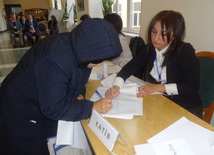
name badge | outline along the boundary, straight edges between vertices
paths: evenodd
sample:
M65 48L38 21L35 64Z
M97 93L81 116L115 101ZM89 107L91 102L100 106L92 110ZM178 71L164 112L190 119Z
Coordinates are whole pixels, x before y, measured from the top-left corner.
M88 125L92 130L98 137L108 149L111 152L114 146L116 140L119 134L119 132L106 120L97 112L94 110L93 109L92 114Z

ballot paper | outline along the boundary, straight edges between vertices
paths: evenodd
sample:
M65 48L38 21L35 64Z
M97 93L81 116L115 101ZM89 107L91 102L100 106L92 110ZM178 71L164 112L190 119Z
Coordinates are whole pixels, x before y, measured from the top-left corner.
M200 136L196 135L197 136L192 136L175 139L171 140L148 144L135 145L134 147L135 149L136 155L214 155L214 151L205 139Z
M167 140L171 140L173 139L185 137L199 135L202 137L212 146L214 145L214 132L207 129L193 122L188 120L186 117L182 117L177 121L175 122L171 125L156 135L146 141L149 143L153 143Z
M120 95L112 99L112 108L108 113L104 114L101 115L104 117L122 118L125 119L132 119L134 115L143 115L143 100L142 98L138 98L136 97L137 85L135 84L127 84L129 85L124 85L120 90ZM98 87L97 91L103 96L105 96L105 94L106 90L110 87ZM99 96L95 93L94 93L91 99L92 101L96 101L100 99Z
M171 125L148 140L147 139L148 144L144 144L136 145L134 146L136 154L137 155L171 155L175 155L173 154L180 155L214 155L214 132L207 129L195 123L190 121L184 117L182 117Z
M151 84L151 83L146 82L134 76L130 76L125 82L125 85L130 84L137 84L137 88L138 87ZM113 86L113 84L114 80L117 75L115 72L114 74L112 74L106 78L101 81L101 84L106 87L110 87L109 88ZM152 93L151 95L158 94L164 94L161 92L154 92L156 93ZM138 88L137 91L138 93Z
M58 126L56 140L56 145L70 145L72 147L86 150L88 148L88 144L87 139L84 132L81 124L80 121L75 122L69 121L59 120L58 122Z

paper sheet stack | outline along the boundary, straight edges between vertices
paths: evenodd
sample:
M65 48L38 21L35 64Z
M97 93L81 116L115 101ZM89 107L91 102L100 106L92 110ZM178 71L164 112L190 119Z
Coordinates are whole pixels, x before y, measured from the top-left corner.
M134 146L136 154L137 155L214 155L214 132L213 132L194 123L190 121L184 117L183 117L177 121L156 135L148 140L147 139L148 144L144 144L136 145Z
M120 89L120 94L119 96L112 99L112 108L108 113L104 114L101 115L104 117L109 117L125 119L132 119L134 115L141 115L143 114L142 105L142 98L138 98L136 97L137 85L135 84L129 84L127 85L126 85ZM103 96L105 96L105 94L106 90L110 87L100 87L96 90ZM99 96L98 97L96 93L94 93L91 99L92 101L96 101L100 99Z

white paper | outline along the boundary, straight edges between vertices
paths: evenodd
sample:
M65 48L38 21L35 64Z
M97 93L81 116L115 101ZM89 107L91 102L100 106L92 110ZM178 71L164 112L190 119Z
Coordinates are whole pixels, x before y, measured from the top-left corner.
M92 71L89 78L91 80L101 80L104 76L104 65L106 62L108 69L107 67L108 71L108 74L117 73L121 70L121 67L118 65L112 64L111 62L107 61L106 60L103 64L92 68Z
M124 85L133 84L137 84L137 93L138 91L138 87L146 85L149 85L150 83L144 81L136 77L132 76L131 76L125 81ZM113 84L114 80L117 75L117 73L116 75L115 73L111 75L101 81L101 84L105 87L109 87L109 88L113 86ZM164 94L161 92L154 92L156 93L152 93L151 95L158 94Z
M80 121L76 122L66 121L61 120L59 121L58 122L58 126L56 140L56 145L70 145L72 147L86 150L88 146L87 138L86 137L81 125Z
M184 117L183 117L177 121L159 133L148 140L146 141L149 143L154 143L169 140L186 137L191 136L199 135L202 137L212 146L214 145L214 132L211 131L197 124L190 121Z
M74 122L65 121L61 120L59 120L58 123L57 133L56 140L56 145L72 145L74 144L73 140L74 140L73 134L74 136Z
M137 155L180 155L213 155L214 153L214 151L205 139L200 136L195 135L197 136L185 137L177 139L173 139L173 140L157 142L158 143L146 144L136 145L134 146L136 154Z
M102 116L107 117L130 119L134 118L133 117L133 115L143 115L143 108L142 110L143 104L143 99L141 98L137 98L136 95L136 84L130 84L125 86L120 90L120 94L119 96L112 99L112 108L108 113L104 114L102 114ZM105 93L108 88L104 87L100 87L97 89L102 96L104 96ZM100 99L99 98L96 94L94 94L91 99L92 101L96 101Z
M114 80L117 74L113 74L109 76L108 77L101 81L101 84L105 87L110 87L108 88L112 87Z

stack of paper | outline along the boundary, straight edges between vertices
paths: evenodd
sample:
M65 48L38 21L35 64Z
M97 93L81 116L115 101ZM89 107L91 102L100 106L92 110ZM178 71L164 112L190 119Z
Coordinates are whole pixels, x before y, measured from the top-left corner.
M104 114L102 114L102 116L107 117L119 118L128 119L132 119L134 115L141 115L143 114L142 105L142 98L138 98L136 97L137 85L135 84L129 84L127 85L126 85L120 89L120 95L112 99L112 108L108 113ZM103 96L105 96L105 93L109 87L100 87L96 90ZM91 99L92 101L96 101L100 99L98 95L95 93L94 93Z
M184 117L183 117L153 137L148 140L148 144L135 145L134 147L135 149L136 155L214 155L214 132L213 132L194 123L190 121Z

